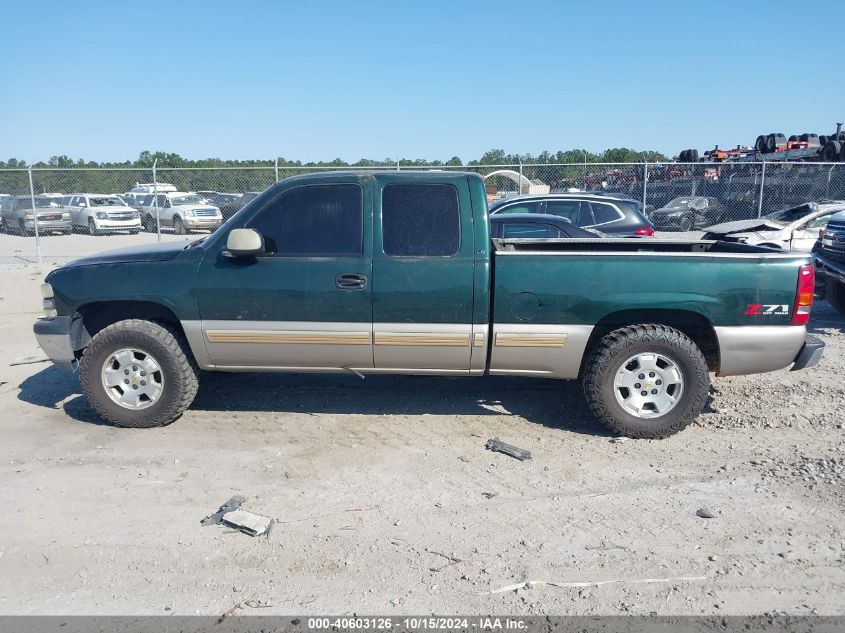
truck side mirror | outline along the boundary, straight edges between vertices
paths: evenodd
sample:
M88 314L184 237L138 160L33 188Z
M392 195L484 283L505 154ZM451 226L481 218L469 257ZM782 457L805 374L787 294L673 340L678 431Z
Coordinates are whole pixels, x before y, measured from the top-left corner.
M264 240L260 233L252 229L233 229L229 234L227 238L226 250L222 252L226 257L239 258L255 257L264 254L265 250Z

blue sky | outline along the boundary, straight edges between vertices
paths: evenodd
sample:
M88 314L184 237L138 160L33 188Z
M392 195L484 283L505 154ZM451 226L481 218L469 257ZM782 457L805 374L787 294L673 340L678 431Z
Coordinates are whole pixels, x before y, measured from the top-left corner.
M402 158L473 159L492 147L520 154L582 147L594 151L620 146L676 153L682 148L752 144L758 133L828 133L845 115L845 83L841 79L844 51L836 30L842 5L840 1L709 0L705 2L523 1L260 2L250 1L115 2L3 0L0 10L4 30L0 72L4 86L0 103L0 159L43 160L60 153L97 161L133 159L144 149L176 152L186 157L322 159Z

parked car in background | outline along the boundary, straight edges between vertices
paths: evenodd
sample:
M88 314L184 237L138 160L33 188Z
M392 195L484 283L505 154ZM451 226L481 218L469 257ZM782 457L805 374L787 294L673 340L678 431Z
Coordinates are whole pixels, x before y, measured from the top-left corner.
M568 220L559 216L545 214L526 213L522 214L499 214L490 216L490 234L493 239L545 239L568 238L595 239L603 236L597 231L585 229L575 226Z
M830 217L820 236L820 246L815 253L814 262L817 278L816 288L821 297L826 298L833 307L837 309L840 313L845 314L845 210Z
M202 197L195 193L173 192L145 196L140 206L141 220L143 225L148 231L155 232L157 227L156 220L157 213L161 227L170 227L177 234L184 234L189 231L201 229L214 230L222 224L222 215L220 209L204 202Z
M655 232L652 224L639 210L634 200L603 195L596 195L580 193L561 193L557 194L525 195L507 198L494 203L490 208L490 215L535 213L558 216L569 220L572 225L582 228L595 229L613 236L637 235L642 236L651 236Z
M247 204L258 196L262 192L246 192L244 193L218 193L215 197L210 200L210 203L220 208L224 219L231 217Z
M140 213L129 205L120 197L116 195L92 194L74 194L62 198L62 204L63 210L70 213L71 226L75 230L85 230L92 235L111 232L126 231L132 234L138 234L141 229Z
M715 198L699 196L682 196L672 200L663 207L652 212L650 216L650 220L658 230L679 231L689 231L707 226L725 219L725 206Z
M818 203L812 202L775 212L759 218L729 222L707 227L703 239L739 242L756 245L808 252L812 250L820 235L820 231L826 227L831 217L839 211L845 211L845 201L823 201Z
M31 196L13 196L0 200L0 216L4 227L7 231L22 235L35 233L36 225L40 234L57 233L69 234L71 230L70 215L60 207L60 199L53 196L38 195L34 197L35 205L35 210L33 210Z

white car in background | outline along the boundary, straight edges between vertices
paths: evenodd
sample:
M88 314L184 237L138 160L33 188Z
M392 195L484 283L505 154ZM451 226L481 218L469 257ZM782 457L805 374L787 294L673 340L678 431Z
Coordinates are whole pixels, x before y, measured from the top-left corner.
M745 243L751 245L766 246L788 250L810 252L819 237L820 230L825 228L831 216L837 212L845 210L845 201L821 201L811 202L772 213L760 218L722 223L705 228L703 239Z
M174 233L182 235L192 230L214 230L222 224L222 213L218 207L207 204L200 194L189 192L169 192L149 195L144 198L139 207L143 224L148 231L156 232L156 214L158 214L160 226L172 228Z
M140 214L117 195L91 194L75 194L61 198L64 211L69 212L71 225L74 230L85 230L92 235L122 231L127 231L132 234L139 234L141 227Z

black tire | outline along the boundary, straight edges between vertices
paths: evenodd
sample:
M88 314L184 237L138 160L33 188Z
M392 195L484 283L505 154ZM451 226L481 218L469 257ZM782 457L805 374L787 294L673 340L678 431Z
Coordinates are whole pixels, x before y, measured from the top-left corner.
M80 378L83 391L92 407L101 417L115 426L129 428L150 428L164 426L178 419L190 405L198 390L198 369L184 337L164 324L138 319L128 319L108 326L95 335L83 354L80 363ZM163 375L163 386L160 396L150 407L138 410L129 409L115 403L107 394L101 378L102 369L109 357L121 348L139 348L157 359Z
M624 327L609 333L592 349L584 370L583 385L587 403L597 419L612 430L622 435L638 438L662 438L676 433L688 426L701 413L708 397L710 381L706 359L694 342L681 332L665 325L655 324L643 324ZM625 362L636 354L658 354L667 358L676 365L683 379L681 395L676 405L664 414L649 418L632 415L621 406L616 397L615 377Z
M821 158L823 162L834 162L838 160L840 152L842 148L841 144L837 141L832 140L828 140L822 149Z
M839 157L839 161L844 162L845 162L845 143L844 143L840 145Z
M799 135L790 135L788 138L788 142L798 142L800 138Z
M845 314L845 284L844 284L833 279L828 278L827 282L825 295L828 301L836 310L842 314Z
M765 153L766 149L766 135L759 135L756 140L754 147L757 152L761 153Z
M680 152L679 157L679 162L683 163L688 162L689 162L689 150L684 150Z
M173 220L173 230L176 235L186 235L186 230L182 221L179 216L175 216Z
M824 147L829 139L826 135L820 135L818 138L818 144L823 147Z
M92 236L96 236L100 234L100 233L96 228L95 222L92 218L88 218L88 234Z
M681 232L687 232L693 230L694 226L694 222L691 216L685 215L680 219L679 224L679 228Z
M142 226L147 232L154 233L156 232L156 226L154 218L149 214L145 214L142 219Z
M766 138L765 153L773 153L776 148L775 134L769 134Z

